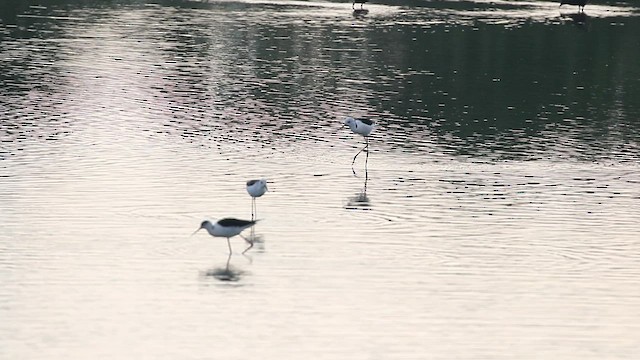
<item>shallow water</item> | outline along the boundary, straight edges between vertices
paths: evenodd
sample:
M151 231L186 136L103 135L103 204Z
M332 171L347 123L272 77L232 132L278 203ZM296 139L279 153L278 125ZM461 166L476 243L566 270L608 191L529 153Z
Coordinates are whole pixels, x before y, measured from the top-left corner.
M585 18L553 2L508 1L369 3L366 14L353 14L349 3L280 1L160 1L152 3L54 1L45 6L9 2L0 6L0 225L0 357L10 359L116 359L285 358L538 359L633 359L640 350L640 240L640 122L640 17L632 3L588 4ZM246 179L267 177L270 191L257 200L259 224L246 233L257 245L243 257L244 240L233 238L231 258L224 239L213 239L202 231L190 237L204 218L250 217L251 201L244 188ZM365 142L340 124L346 115L376 119L366 169L364 152L351 168L351 160Z

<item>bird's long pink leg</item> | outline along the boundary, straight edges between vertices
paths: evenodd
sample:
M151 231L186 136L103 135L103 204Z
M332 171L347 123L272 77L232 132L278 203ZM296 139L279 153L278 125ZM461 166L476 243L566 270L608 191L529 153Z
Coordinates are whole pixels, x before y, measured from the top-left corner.
M250 249L254 246L254 242L252 241L248 241L250 240L244 239L250 244L249 247L248 247L241 253L244 254Z
M366 139L366 147L365 145L366 151L366 155L365 166L365 170L367 167L368 159L368 155L369 153L368 148L369 144L368 137Z
M360 150L354 157L352 162L352 166L353 166L355 162L358 155L364 150L368 147L368 139L367 141L367 145Z
M254 220L254 212L255 202L255 198L253 197L251 197L251 220Z
M255 216L257 219L257 205L256 198L253 198L253 204ZM252 219L253 220L254 220L253 216Z

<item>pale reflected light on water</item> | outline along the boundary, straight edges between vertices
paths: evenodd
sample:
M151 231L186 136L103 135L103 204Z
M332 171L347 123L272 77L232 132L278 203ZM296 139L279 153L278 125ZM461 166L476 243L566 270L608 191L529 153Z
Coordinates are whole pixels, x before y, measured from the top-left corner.
M640 350L640 166L640 76L639 11L629 2L588 4L578 27L562 15L576 12L552 2L498 1L366 3L367 15L354 17L350 3L281 1L159 1L154 3L53 1L45 6L0 4L0 313L0 359L157 359L246 358L571 359L635 359ZM246 256L240 253L246 242L238 236L230 240L235 253L229 257L226 239L193 232L203 219L251 218L251 199L244 188L247 179L268 178L270 190L257 200L258 225L242 234L256 242ZM364 140L341 124L346 116L364 116L376 120L366 167L363 154L351 165Z

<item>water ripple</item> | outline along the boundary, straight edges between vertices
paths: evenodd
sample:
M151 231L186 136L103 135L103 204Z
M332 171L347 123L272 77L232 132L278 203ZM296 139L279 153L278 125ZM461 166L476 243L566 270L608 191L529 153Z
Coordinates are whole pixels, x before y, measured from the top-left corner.
M3 3L0 27L0 224L0 272L4 277L0 300L0 347L11 358L47 358L192 358L214 353L236 358L289 358L293 352L319 358L403 357L529 359L543 354L550 358L634 358L639 246L639 161L637 9L621 2L612 5L588 4L585 19L575 19L551 1L454 1L365 4L368 14L356 16L347 2L253 1L160 1L156 3L53 1L44 6L10 7ZM251 216L251 199L244 188L247 179L267 177L270 191L257 200L259 224L243 234L259 241L247 256L228 254L226 240L202 233L190 236L202 220ZM363 153L351 167L351 160L365 142L340 123L348 115L376 120L366 169ZM235 251L245 241L238 237L231 239ZM301 323L315 325L300 333Z

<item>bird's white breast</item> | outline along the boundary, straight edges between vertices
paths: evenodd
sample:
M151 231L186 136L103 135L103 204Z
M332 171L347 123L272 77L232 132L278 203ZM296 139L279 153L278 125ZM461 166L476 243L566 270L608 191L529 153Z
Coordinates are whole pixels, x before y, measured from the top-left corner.
M207 229L212 236L221 237L232 237L237 235L245 228L239 227L223 227L217 224L215 225L214 225L212 229Z
M351 126L352 131L358 134L365 136L369 135L373 129L373 126L360 122L355 122L349 125Z
M253 185L247 186L247 192L253 197L259 197L263 195L266 191L267 189L265 180L258 180L260 181L256 181Z

